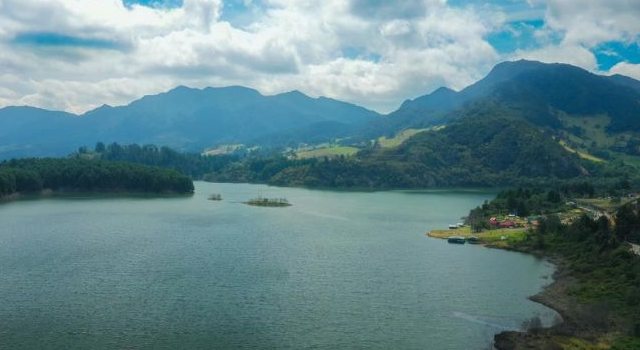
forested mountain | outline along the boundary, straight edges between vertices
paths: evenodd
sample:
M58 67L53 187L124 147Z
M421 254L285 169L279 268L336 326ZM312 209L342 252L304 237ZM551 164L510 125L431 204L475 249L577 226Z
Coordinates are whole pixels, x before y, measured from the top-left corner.
M405 101L399 109L389 115L385 128L398 129L410 127L419 127L436 123L445 123L465 115L470 108L491 110L496 104L503 108L509 108L511 116L523 118L540 125L557 128L564 127L563 115L586 117L604 115L611 119L607 131L613 133L631 130L640 132L640 82L631 78L619 75L609 76L601 76L567 64L548 64L532 61L520 61L500 63L483 79L458 92L441 88L428 95Z
M0 110L0 159L21 156L65 155L82 145L93 144L100 140L123 143L157 144L197 152L220 143L262 143L277 142L281 145L293 142L302 142L298 131L302 131L302 137L308 136L310 129L318 141L342 135L353 126L380 117L377 113L351 104L323 97L313 98L296 91L267 97L252 89L237 87L195 89L184 87L179 87L165 93L144 97L125 106L117 107L103 106L79 116L61 112L54 112L26 107L8 107Z

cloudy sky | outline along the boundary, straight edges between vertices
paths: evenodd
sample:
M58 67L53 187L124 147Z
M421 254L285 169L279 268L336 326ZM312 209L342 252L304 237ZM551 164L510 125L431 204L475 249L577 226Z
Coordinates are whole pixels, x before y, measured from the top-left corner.
M311 96L321 95L349 101L382 112L394 110L404 99L426 94L441 85L459 89L481 78L498 62L521 58L570 63L603 74L621 73L640 79L640 0L496 0L483 2L467 0L326 0L322 1L302 0L0 0L0 105L30 105L79 113L104 104L121 105L145 95L165 91L181 84L194 87L240 85L256 88L266 95L298 89Z

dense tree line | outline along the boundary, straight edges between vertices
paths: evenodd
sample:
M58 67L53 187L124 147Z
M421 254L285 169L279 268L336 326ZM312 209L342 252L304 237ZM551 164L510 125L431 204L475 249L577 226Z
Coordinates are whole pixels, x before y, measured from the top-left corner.
M616 214L615 234L618 240L629 241L640 245L640 211L637 203L631 203L621 207Z
M471 210L467 218L467 222L472 228L476 232L489 228L488 220L491 216L513 214L522 217L526 217L532 215L540 215L554 213L568 209L571 206L567 204L565 195L559 191L554 189L549 190L524 188L501 191L492 201L487 201L475 209ZM581 195L576 192L571 195Z
M56 159L50 158L38 159L33 158L29 159L11 160L0 163L0 196L6 196L17 192L22 193L33 193L46 189L56 191L116 191L139 192L164 192L187 193L193 192L193 183L188 177L172 170L127 163L98 160L74 159Z
M205 174L218 171L227 165L240 159L239 155L223 155L209 156L193 153L184 153L176 151L168 147L160 147L153 145L140 145L136 144L124 145L113 143L106 145L102 142L98 142L93 150L83 147L78 150L77 156L81 158L98 158L104 160L130 162L173 169L190 176L196 179L200 179Z

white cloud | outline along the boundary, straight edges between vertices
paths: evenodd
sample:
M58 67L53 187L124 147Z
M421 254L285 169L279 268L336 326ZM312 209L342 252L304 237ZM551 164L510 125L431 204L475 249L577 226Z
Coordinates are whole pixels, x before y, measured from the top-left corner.
M513 59L524 59L535 60L547 63L568 63L592 71L596 71L598 67L596 59L593 53L584 47L579 45L551 45L542 48L524 51L520 49L513 54Z
M624 75L640 80L640 64L633 64L625 62L621 62L613 66L609 71L609 73L614 74L619 74Z
M518 50L510 57L539 60L545 62L560 62L572 64L599 73L596 56L593 52L600 44L612 41L634 42L640 40L640 2L636 1L620 0L601 1L597 0L529 0L533 6L546 5L545 26L535 32L535 36L542 46L538 48L529 50Z
M125 7L120 0L0 0L0 105L23 104L81 112L106 103L113 105L124 104L145 94L158 93L178 85L201 87L237 84L256 88L265 93L276 93L296 89L315 96L322 95L361 104L385 112L395 109L404 99L416 97L443 85L459 89L482 77L496 63L504 58L523 57L572 63L595 70L595 59L588 49L594 40L638 34L638 13L613 7L618 12L606 9L606 17L580 6L580 20L596 22L596 28L587 28L577 19L571 18L568 1L549 0L546 14L548 26L537 35L542 37L565 32L562 43L549 42L539 49L501 57L486 40L486 36L514 17L493 6L452 7L443 0L414 0L401 2L328 0L321 2L306 0L264 0L260 10L253 11L251 20L238 27L224 20L222 0L184 0L184 7L172 9L139 6ZM69 45L46 45L15 40L26 34L52 34L81 39ZM519 6L517 16L530 16L542 7L538 0L533 5ZM93 42L107 43L106 47L90 47Z
M564 42L569 45L580 44L591 47L603 42L615 40L630 41L638 40L638 35L640 31L640 2L625 0L547 0L546 24L551 28L564 33Z

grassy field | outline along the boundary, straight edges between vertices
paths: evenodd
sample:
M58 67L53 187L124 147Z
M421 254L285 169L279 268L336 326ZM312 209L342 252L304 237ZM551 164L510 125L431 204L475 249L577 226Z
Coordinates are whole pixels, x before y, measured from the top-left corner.
M498 246L507 246L510 244L524 240L526 237L527 228L507 228L491 230L486 230L479 233L472 233L469 226L465 226L457 229L452 229L432 230L426 234L431 237L445 239L451 236L459 236L467 238L467 237L476 236L483 243Z
M606 133L606 129L610 122L610 118L604 115L598 116L570 116L564 115L559 118L565 126L570 128L573 127L578 127L583 131L583 135L580 137L575 137L576 139L571 141L578 141L579 144L585 141L585 140L594 141L598 147L603 147L605 148L611 146L616 142L615 138Z
M356 147L333 145L329 145L331 146L327 146L311 149L306 149L300 150L295 153L297 158L302 159L327 157L331 158L343 155L345 157L354 155L360 150Z
M381 137L377 140L380 147L385 148L393 148L399 146L409 138L421 132L426 131L431 129L405 129L397 134L392 138Z
M610 343L600 341L595 344L579 338L563 336L556 336L555 339L556 343L560 344L563 350L603 350L612 348Z
M202 153L203 155L212 156L228 154L232 153L244 147L244 145L242 144L224 144L226 145L221 145L215 148L206 150Z
M635 201L638 198L632 198L624 197L619 200L604 198L588 198L576 199L576 203L583 205L592 206L598 209L603 210L609 212L614 212L620 207L628 203Z
M601 158L599 158L588 153L583 151L576 150L568 146L565 141L560 140L559 142L562 147L566 150L572 153L576 153L580 158L591 161L596 162L605 162L605 160Z

